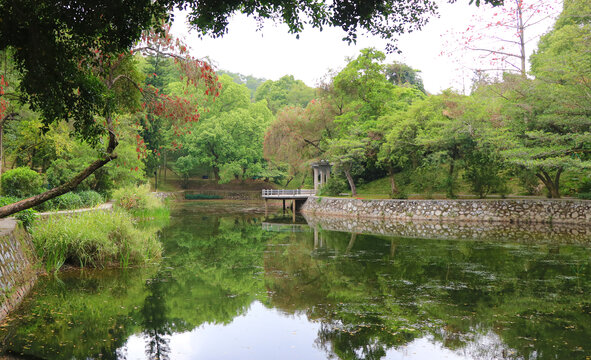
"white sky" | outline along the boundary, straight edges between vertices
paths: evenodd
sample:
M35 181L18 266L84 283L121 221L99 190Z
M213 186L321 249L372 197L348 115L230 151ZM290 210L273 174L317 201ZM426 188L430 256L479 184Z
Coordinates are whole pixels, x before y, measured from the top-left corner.
M209 57L216 68L269 79L276 80L286 74L294 75L296 79L300 79L310 86L314 86L330 69L341 70L346 63L346 57L354 57L359 54L359 50L368 47L374 47L381 51L385 51L385 42L377 37L367 37L359 35L357 45L349 45L342 40L344 33L339 29L329 28L321 32L310 28L304 30L299 39L287 32L287 27L282 24L267 23L261 31L257 31L257 23L252 19L240 14L235 16L230 20L229 31L223 38L213 39L209 38L199 39L197 35L189 33L182 14L177 12L172 30L174 35L183 39L190 45L192 55L200 58ZM458 0L454 5L441 1L439 7L440 18L433 17L421 31L400 36L398 45L403 54L388 54L386 62L401 61L421 71L421 75L426 88L430 93L439 93L442 89L453 88L463 91L470 88L471 72L458 70L458 66L448 57L440 55L443 49L442 37L447 31L465 29L472 20L472 15L478 12L484 13L491 12L490 8L484 7L468 6L468 0ZM528 52L534 51L535 42L529 47Z

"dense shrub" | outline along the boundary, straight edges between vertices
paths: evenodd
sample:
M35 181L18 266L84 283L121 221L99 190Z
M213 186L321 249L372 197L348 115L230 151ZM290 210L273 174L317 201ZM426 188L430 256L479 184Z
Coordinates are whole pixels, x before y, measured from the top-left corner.
M525 191L525 195L540 195L542 192L543 185L541 185L540 179L535 175L535 171L531 170L523 169L517 169L516 176L518 180L520 185L523 189Z
M590 178L586 178L582 180L577 190L579 199L591 200L591 176Z
M76 193L69 192L58 197L54 199L53 204L53 208L59 210L65 210L83 208L83 203L81 197Z
M89 190L85 191L82 191L77 193L79 196L81 200L83 208L84 207L93 207L103 203L104 199L102 195L95 191Z
M447 172L435 161L427 161L415 170L410 177L410 181L413 185L414 190L425 195L426 198L432 198L434 192L444 190L446 189Z
M33 195L40 194L43 190L43 177L38 173L26 167L20 167L8 171L3 174L1 182L2 188L2 194L5 195L18 198L22 198L29 197Z
M157 238L155 228L137 228L131 215L121 210L113 211L95 211L59 216L53 216L35 223L32 229L33 242L38 255L46 265L47 270L57 270L64 264L70 264L78 266L102 267L116 264L125 267L131 264L143 263L160 257L162 252L161 245Z
M33 209L40 212L45 212L52 211L56 209L55 202L55 198L46 201L34 207Z
M500 192L504 196L508 190L505 185L507 180L502 174L502 161L484 151L474 151L466 156L464 178L469 184L472 192L476 194L480 198L485 198L491 192Z
M319 195L324 196L336 196L349 190L348 184L347 184L346 180L341 177L337 176L331 176L327 181L320 190Z
M45 212L60 210L70 210L89 207L93 207L103 203L105 201L103 196L97 192L92 190L83 191L74 193L70 192L45 202L35 207L35 210Z
M113 198L115 202L115 207L121 208L130 211L145 211L154 210L163 206L163 202L151 194L149 185L141 185L143 186L131 187L127 187L115 190L113 194Z

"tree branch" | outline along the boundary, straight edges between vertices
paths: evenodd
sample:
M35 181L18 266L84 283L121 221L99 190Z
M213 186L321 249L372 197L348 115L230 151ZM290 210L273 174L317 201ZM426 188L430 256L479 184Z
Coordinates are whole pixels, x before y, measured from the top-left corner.
M468 50L479 51L487 52L492 54L496 54L505 55L510 57L521 58L521 55L518 55L510 53L499 51L481 48L467 48Z

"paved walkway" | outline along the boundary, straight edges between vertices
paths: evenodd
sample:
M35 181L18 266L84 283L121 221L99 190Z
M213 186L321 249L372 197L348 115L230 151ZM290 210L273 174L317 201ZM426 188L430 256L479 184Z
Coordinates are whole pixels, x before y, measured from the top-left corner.
M0 236L2 236L9 235L14 229L17 223L16 219L12 217L8 217L10 218L1 218L0 221Z

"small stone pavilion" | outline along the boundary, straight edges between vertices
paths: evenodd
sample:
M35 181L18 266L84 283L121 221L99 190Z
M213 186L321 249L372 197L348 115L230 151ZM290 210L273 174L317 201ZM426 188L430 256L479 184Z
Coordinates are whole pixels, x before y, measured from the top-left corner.
M313 170L314 176L314 190L317 191L327 182L330 177L331 169L331 165L328 161L324 160L319 161L311 164Z

